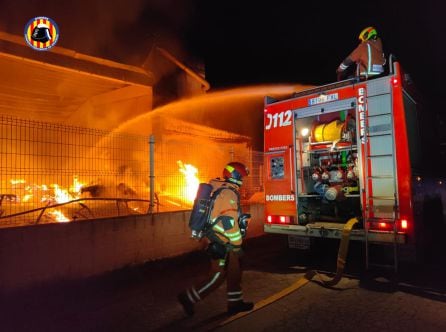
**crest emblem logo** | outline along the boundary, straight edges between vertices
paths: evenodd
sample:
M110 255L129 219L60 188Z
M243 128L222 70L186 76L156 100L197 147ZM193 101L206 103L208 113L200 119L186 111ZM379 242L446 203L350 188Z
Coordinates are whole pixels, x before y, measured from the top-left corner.
M27 23L24 30L24 34L25 40L28 45L35 50L40 51L46 51L55 46L59 38L59 30L57 25L52 19L43 16L39 16L32 19Z

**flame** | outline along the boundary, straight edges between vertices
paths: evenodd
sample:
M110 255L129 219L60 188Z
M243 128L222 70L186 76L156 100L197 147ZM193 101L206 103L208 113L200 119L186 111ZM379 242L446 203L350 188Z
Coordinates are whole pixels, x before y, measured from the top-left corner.
M194 201L199 184L200 181L196 175L198 173L198 169L192 165L190 164L183 164L182 160L177 161L177 162L179 166L179 171L184 174L186 182L185 195L185 197L188 202L192 202Z
M64 203L68 202L73 199L73 198L66 189L62 189L56 184L52 184L52 186L54 190L54 198L57 203Z
M61 222L67 222L71 221L62 213L63 212L59 210L55 210L53 211L47 212L47 214L55 219L56 221Z
M64 203L80 198L82 185L84 187L84 183L80 182L77 176L74 176L72 185L67 189L62 188L57 184L51 184L49 188L53 189L53 194L46 194L42 199L43 202L48 201L54 201L57 203ZM46 185L42 185L41 188L42 191L48 191L48 187Z
M33 194L26 194L22 197L21 201L23 202L27 202L31 201L32 197L33 199Z
M23 179L11 179L10 182L11 185L24 184L26 181Z
M79 179L77 175L73 175L73 183L69 186L69 189L63 187L58 184L53 184L49 185L43 184L27 184L26 179L10 179L9 181L16 191L22 191L16 197L16 202L27 203L31 202L34 200L44 202L48 204L62 203L66 203L81 197L81 190L84 185ZM45 213L51 218L59 222L69 222L69 220L60 209Z
M81 189L85 184L79 181L78 176L75 175L73 178L73 183L70 187L70 192L78 194L80 193Z

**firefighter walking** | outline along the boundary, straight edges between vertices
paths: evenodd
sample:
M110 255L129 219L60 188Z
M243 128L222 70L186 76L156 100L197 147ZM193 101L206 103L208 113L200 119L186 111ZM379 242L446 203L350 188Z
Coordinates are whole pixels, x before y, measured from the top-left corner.
M337 79L342 80L345 76L346 71L352 64L356 63L358 67L356 75L367 79L371 77L375 77L384 73L384 66L386 62L383 50L382 42L377 33L376 29L373 27L367 27L361 31L358 37L361 43L352 52L349 56L344 59L337 69Z
M192 316L194 312L194 305L205 298L222 284L226 278L227 288L227 306L228 314L235 314L239 312L251 310L254 306L252 302L244 302L241 286L242 272L240 265L241 248L243 238L246 234L247 225L250 215L241 213L239 190L243 182L243 178L249 174L247 167L240 162L229 162L223 170L223 179L217 178L210 181L214 193L218 188L223 188L215 199L214 205L210 215L212 227L206 234L209 244L206 250L211 258L211 268L208 276L178 295L178 299L187 315Z

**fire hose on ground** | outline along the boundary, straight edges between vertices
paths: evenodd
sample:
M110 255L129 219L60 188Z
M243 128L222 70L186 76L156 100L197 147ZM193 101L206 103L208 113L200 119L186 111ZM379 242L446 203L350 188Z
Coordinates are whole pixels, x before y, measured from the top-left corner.
M301 288L310 282L314 278L316 277L322 285L329 287L336 286L342 278L346 262L349 244L350 234L353 227L358 222L357 218L352 218L344 226L338 252L336 273L334 277L330 279L314 270L307 271L304 276L300 278L288 287L256 303L251 311L246 312L242 312L228 318L219 324L218 327L221 327L250 314L258 310L267 306Z

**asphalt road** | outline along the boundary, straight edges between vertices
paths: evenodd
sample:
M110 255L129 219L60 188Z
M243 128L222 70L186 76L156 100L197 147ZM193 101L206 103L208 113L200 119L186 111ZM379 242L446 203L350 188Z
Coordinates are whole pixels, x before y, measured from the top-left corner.
M2 297L0 301L0 331L205 331L215 329L221 331L446 331L446 269L444 261L438 260L422 266L402 265L397 276L384 272L365 273L363 267L363 251L360 243L353 243L350 248L345 276L336 287L326 288L313 281L284 298L227 325L218 327L219 323L227 318L224 286L196 306L196 315L191 318L186 317L176 300L177 293L193 282L198 274L207 273L208 261L205 253L198 253L124 269L93 278L47 284L28 290ZM245 247L243 288L246 300L257 302L289 286L309 269L331 272L335 271L337 244L335 240L312 252L298 253L287 249L284 237L275 235L249 240Z

